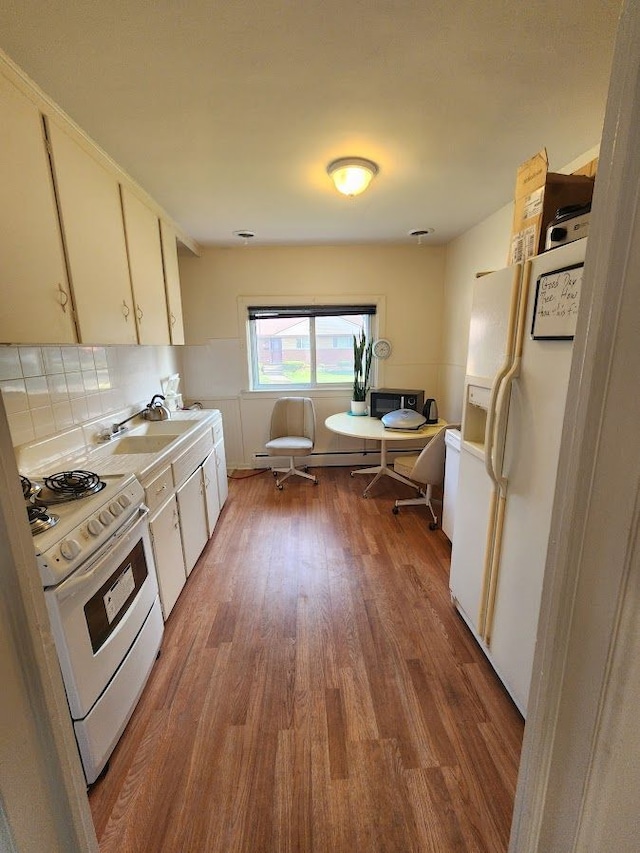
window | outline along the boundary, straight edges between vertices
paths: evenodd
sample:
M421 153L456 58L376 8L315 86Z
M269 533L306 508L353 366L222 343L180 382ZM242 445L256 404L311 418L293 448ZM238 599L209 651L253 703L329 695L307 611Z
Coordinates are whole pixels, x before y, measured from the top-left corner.
M353 381L353 335L359 335L362 329L369 339L372 331L371 318L376 314L376 305L316 305L312 306L250 306L248 310L251 352L252 389L283 388L312 388L341 385L350 386Z

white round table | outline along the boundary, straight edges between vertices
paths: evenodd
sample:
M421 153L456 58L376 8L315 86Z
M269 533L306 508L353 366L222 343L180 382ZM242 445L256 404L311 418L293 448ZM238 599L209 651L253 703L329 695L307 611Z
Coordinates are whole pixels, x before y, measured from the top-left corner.
M432 437L448 422L439 419L438 424L426 425L417 430L408 430L404 431L386 429L379 419L368 416L354 416L347 412L342 412L329 416L325 421L325 426L332 432L349 437L380 442L380 464L378 465L352 471L350 475L361 474L373 474L374 476L363 492L363 497L368 497L368 493L371 488L381 477L386 475L417 489L417 485L387 466L387 441L399 442Z

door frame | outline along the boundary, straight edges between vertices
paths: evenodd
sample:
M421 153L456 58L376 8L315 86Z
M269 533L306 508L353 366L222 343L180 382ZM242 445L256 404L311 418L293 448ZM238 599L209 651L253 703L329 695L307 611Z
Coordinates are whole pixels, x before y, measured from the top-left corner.
M625 829L624 795L611 764L611 730L622 721L611 715L625 689L628 670L616 662L639 657L638 624L626 617L629 591L640 569L638 547L640 508L640 456L637 450L640 397L634 384L640 375L640 159L640 13L636 4L626 0L618 28L585 264L581 304L562 440L532 685L513 820L510 853L567 853L605 848L594 842L600 824ZM637 836L628 848L619 839L612 849L622 853L636 849ZM631 741L620 746L628 755L639 748Z

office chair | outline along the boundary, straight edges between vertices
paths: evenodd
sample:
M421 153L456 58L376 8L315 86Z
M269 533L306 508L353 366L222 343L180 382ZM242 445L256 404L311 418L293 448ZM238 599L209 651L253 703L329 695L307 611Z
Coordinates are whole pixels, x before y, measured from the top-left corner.
M277 468L270 469L276 478L276 487L282 491L284 481L293 474L312 480L317 486L318 478L307 473L306 467L302 470L295 467L294 458L309 455L314 448L315 438L315 412L312 399L304 397L283 397L276 401L271 417L270 438L265 447L269 455L290 457L289 467L281 469ZM285 474L281 478L277 474Z
M432 519L429 526L432 531L438 528L438 520L432 505L432 486L442 486L444 482L445 458L445 433L447 429L459 428L460 424L448 424L438 431L418 455L404 456L397 457L392 465L396 472L416 483L420 493L420 497L409 499L396 500L392 512L397 515L400 506L407 505L426 505L431 513Z

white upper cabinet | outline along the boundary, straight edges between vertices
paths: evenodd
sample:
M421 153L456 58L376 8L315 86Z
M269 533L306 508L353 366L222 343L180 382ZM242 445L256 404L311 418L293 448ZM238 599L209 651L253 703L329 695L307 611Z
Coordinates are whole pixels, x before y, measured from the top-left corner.
M0 294L0 343L87 344L183 344L184 336L176 240L174 226L160 220L155 203L36 86L27 81L17 67L0 53Z
M184 333L178 261L176 234L172 227L163 220L160 220L160 225L164 270L167 303L168 309L171 343L175 345L184 344Z
M84 343L119 344L136 344L137 337L118 180L54 121L47 121L51 149L53 172L57 190L63 236L66 248L80 339Z
M121 186L122 206L135 309L139 344L170 344L170 338L159 224L157 216L135 195L126 186Z
M0 343L74 343L76 336L68 283L41 115L38 108L4 76L0 73L0 181L1 193L0 218Z

